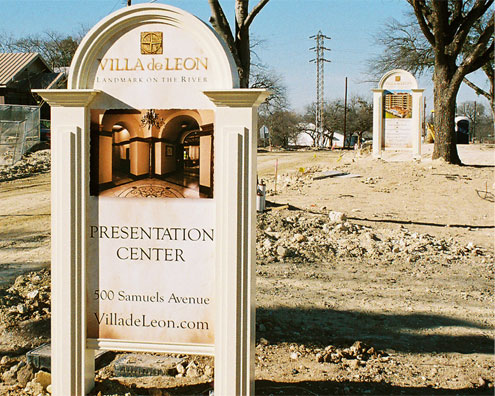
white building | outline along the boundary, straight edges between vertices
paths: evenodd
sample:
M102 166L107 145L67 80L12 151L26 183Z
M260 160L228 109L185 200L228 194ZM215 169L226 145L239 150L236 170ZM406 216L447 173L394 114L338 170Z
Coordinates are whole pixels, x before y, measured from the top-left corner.
M295 140L289 142L290 145L297 146L302 146L311 147L315 145L313 139L310 134L315 129L315 125L312 123L305 124L299 124L301 131L297 136ZM328 142L319 142L318 147L324 148L323 147L329 148L334 147L338 148L342 148L343 146L344 137L343 134L339 132L334 132L332 143Z

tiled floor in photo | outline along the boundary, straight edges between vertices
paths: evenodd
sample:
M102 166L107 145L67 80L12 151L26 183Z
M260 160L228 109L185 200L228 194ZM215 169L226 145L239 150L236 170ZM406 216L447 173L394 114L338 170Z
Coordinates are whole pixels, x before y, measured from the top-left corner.
M146 179L124 184L104 191L99 194L100 196L115 197L122 197L165 198L204 198L203 194L200 194L198 190L185 187L174 184L158 179L151 178L153 179Z

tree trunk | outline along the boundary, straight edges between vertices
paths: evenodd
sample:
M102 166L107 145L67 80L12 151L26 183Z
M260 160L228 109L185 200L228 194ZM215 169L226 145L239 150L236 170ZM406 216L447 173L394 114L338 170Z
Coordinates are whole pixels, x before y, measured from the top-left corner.
M434 116L435 138L434 149L432 159L443 158L447 163L456 164L461 164L457 149L457 142L455 130L455 109L457 92L459 87L453 86L452 75L451 68L445 65L439 65L438 62L435 66L434 79L434 107L435 111Z
M237 66L238 68L240 88L249 88L250 64L251 64L250 55L249 27L241 27L236 33L237 37L236 44L238 55L240 62Z
M249 28L246 24L246 20L249 14L248 9L249 0L236 0L235 11L236 26L235 31L235 43L238 60L237 66L239 75L240 88L249 88L250 60L250 51Z

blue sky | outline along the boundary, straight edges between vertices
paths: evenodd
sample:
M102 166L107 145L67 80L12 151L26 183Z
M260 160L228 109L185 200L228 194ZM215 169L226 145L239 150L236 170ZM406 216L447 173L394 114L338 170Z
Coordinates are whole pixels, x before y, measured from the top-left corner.
M331 62L325 64L325 98L331 99L344 97L345 77L348 77L348 96L358 95L371 99L371 90L376 84L366 82L366 61L379 49L373 45L373 38L386 20L393 17L401 20L410 7L405 0L271 0L254 20L251 30L252 37L261 42L255 50L262 62L279 74L287 87L290 103L296 111L315 100L316 90L316 67L308 61L315 55L308 50L315 42L308 37L320 31L331 38L324 43L331 51L327 51L327 57ZM0 0L0 14L2 18L0 34L12 34L17 37L52 30L64 33L77 32L81 26L91 27L111 12L125 6L125 0ZM207 22L210 15L208 0L158 0L159 3L165 3L184 9ZM433 94L431 78L424 77L419 79L420 88L424 88L428 106L431 110ZM462 87L457 101L474 100L487 103L484 99L475 95L470 88ZM228 19L233 19L234 0L220 0ZM146 1L133 0L133 5ZM258 0L250 0L251 8Z

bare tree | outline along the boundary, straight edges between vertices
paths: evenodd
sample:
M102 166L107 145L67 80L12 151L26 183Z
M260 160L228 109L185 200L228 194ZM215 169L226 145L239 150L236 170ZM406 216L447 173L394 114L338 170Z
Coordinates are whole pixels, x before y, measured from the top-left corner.
M315 128L308 130L304 131L311 136L316 146L332 146L334 139L334 134L337 132L343 133L344 125L344 101L341 99L335 99L324 104L324 122L322 130L317 132ZM351 98L347 106L347 129L350 133L350 136L354 134L358 137L358 146L360 147L364 133L370 131L372 127L372 103L358 96ZM306 112L303 118L307 123L314 122L315 112L315 103L310 106L306 107Z
M321 129L317 129L315 124L316 114L316 102L314 102L310 105L306 106L304 114L301 119L304 121L304 132L308 134L313 140L313 146L318 147L323 147L332 146L335 132L342 131L343 129L343 125L344 103L342 99L337 99L324 103L323 112L323 124Z
M484 96L489 102L492 115L495 119L495 93L494 70L494 58L493 53L489 60L481 68L487 77L489 83L489 87L488 91L476 84L466 77L465 76L463 82L475 91L477 95ZM468 37L465 47L467 51L472 50L473 46L476 45L477 39L483 32L484 27L487 25L489 19L493 19L493 15L485 14L483 18L480 19L474 24L472 33Z
M351 99L348 112L349 116L348 128L351 133L356 135L358 139L357 143L359 148L361 148L364 133L372 131L373 117L373 106L372 102L366 100L360 97L355 97Z
M416 76L433 70L434 62L434 57L431 45L423 35L414 15L409 14L405 22L393 18L386 21L379 33L375 35L374 40L383 50L368 60L368 67L369 73L373 78L378 79L384 74L392 69L398 68L407 70Z
M383 28L375 37L375 42L382 47L383 51L371 58L368 62L369 74L378 79L385 73L395 68L405 69L416 75L431 73L434 69L435 59L432 47L421 31L414 14L409 14L404 22L392 18L385 23ZM477 95L483 96L490 102L493 114L495 114L494 103L495 94L494 89L494 59L492 58L481 67L487 78L489 86L488 91L468 77L464 77L463 82L475 91ZM490 14L486 14L474 24L463 48L461 55L468 54L482 33L490 18Z
M258 64L251 68L250 88L262 88L270 90L270 96L258 107L259 125L264 125L269 129L271 142L276 145L282 145L286 146L294 134L293 125L298 122L294 122L296 115L290 111L287 97L286 88L281 77L272 70L265 66ZM284 120L284 116L287 116L287 120Z
M231 52L238 70L241 88L249 88L249 83L251 60L251 54L249 28L254 19L269 0L260 0L249 12L249 0L235 0L235 30L233 33L219 1L220 0L208 0L211 8L211 16L210 21L217 32L225 41Z
M493 116L491 112L487 112L483 104L475 101L465 101L457 105L457 114L466 116L470 121L470 132L472 137L479 141L492 137L494 132L493 123Z
M271 143L277 146L287 147L290 141L295 141L300 131L298 127L300 121L300 117L292 111L284 109L277 109L266 118L264 124L269 128Z
M344 101L341 99L337 99L325 104L324 103L323 123L323 129L322 133L325 141L324 140L325 145L333 145L334 136L335 132L343 132L344 114Z
M250 79L250 88L260 88L270 90L270 95L260 106L259 110L260 114L271 113L278 110L287 110L289 107L287 95L287 89L281 76L271 69L265 67L261 68L258 65L253 72L253 67Z
M301 122L299 126L299 131L305 133L310 136L313 142L313 147L319 147L323 146L324 140L327 138L322 134L325 127L317 129L315 121L316 119L316 101L305 107L304 113L301 118Z
M66 35L52 31L46 31L40 34L24 36L19 38L9 37L0 39L0 49L5 52L38 52L51 68L69 66L80 42L85 34L86 30L81 27L81 31L72 35Z
M435 141L433 159L443 158L447 163L461 164L457 151L454 125L456 96L460 86L466 75L482 67L493 57L494 45L493 40L494 26L493 11L489 10L494 0L406 0L412 6L417 20L423 34L432 47L434 58L434 75ZM465 45L477 22L488 12L492 15L475 41L468 50Z

